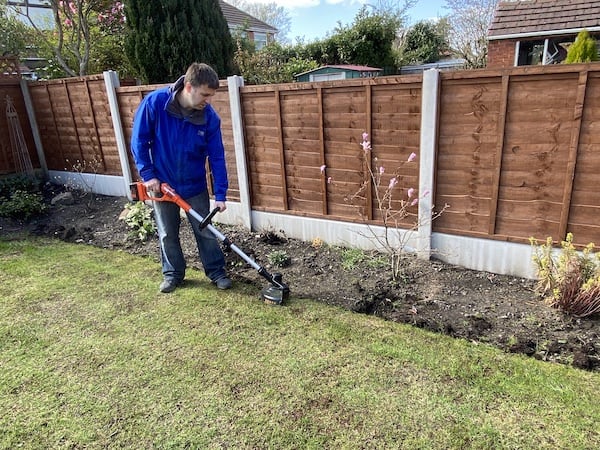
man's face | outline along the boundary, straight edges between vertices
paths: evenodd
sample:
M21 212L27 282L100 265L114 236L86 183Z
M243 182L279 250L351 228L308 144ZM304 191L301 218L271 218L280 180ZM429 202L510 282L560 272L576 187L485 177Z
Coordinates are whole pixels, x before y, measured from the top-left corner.
M202 85L195 87L188 83L186 86L186 90L188 94L189 106L194 109L200 110L204 109L206 105L210 104L212 98L215 94L217 90L209 88L207 85Z

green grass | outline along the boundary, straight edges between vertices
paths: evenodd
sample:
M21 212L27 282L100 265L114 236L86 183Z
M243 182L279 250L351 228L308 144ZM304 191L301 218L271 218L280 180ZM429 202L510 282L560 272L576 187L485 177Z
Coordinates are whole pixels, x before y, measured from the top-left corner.
M156 261L119 252L46 240L0 241L0 448L78 448L319 449L392 448L415 449L594 449L600 447L600 375L505 353L485 345L478 345L294 297L283 308L262 304L255 290L237 283L232 291L218 292L199 271L189 271L187 284L169 295L156 292L161 276Z

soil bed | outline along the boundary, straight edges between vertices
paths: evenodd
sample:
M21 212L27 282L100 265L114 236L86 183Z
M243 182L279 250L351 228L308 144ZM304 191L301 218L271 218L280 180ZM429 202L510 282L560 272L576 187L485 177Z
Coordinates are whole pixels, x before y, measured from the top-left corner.
M235 244L271 272L281 272L294 298L309 298L357 312L376 315L388 320L405 323L455 337L493 345L508 352L521 353L546 361L569 364L585 370L600 371L600 317L575 319L547 306L533 293L534 281L469 270L436 261L421 261L410 255L405 258L401 280L393 283L389 267L373 262L383 260L382 255L371 255L361 261L345 258L342 249L287 238L282 231L251 232L240 227L217 226ZM127 203L127 198L100 196L89 197L74 192L74 204L51 206L45 215L28 222L0 218L0 238L11 239L23 233L55 237L63 240L150 256L158 260L158 250L156 237L143 243L130 236L130 230L119 217ZM228 271L235 283L256 285L258 292L268 283L232 252L227 252ZM201 270L192 233L185 223L181 235L182 243L189 265ZM289 265L282 268L270 266L269 254L273 260L273 251L290 257ZM45 192L48 202L57 192L57 187ZM157 277L157 287L161 280Z

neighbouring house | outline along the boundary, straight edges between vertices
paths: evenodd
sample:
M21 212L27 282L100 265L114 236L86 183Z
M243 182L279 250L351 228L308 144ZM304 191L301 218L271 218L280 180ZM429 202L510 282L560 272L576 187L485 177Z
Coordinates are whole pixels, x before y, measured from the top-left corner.
M229 27L231 33L241 32L243 36L254 42L255 49L259 50L266 45L274 40L278 29L229 4L222 0L219 0L220 7Z
M383 69L365 66L353 65L327 65L298 74L294 75L295 80L299 82L309 82L324 81L339 80L357 78L370 78L380 76Z
M596 39L600 38L600 1L582 0L519 0L515 1L500 1L497 6L494 18L488 30L488 49L487 68L493 68L532 65L540 65L560 63L566 57L567 49L574 41L578 33L585 29Z

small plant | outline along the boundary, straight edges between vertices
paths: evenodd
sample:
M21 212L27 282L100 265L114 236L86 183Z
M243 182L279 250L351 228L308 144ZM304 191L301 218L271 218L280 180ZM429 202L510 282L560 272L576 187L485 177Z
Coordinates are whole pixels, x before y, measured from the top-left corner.
M291 263L291 259L287 252L282 250L277 250L267 254L267 258L270 264L276 267L288 267Z
M362 168L359 174L363 181L357 191L345 197L345 201L357 208L360 217L366 224L370 232L370 237L376 242L377 246L383 248L389 256L389 263L394 281L401 277L402 263L406 255L405 246L412 232L416 230L424 221L433 220L443 213L449 205L445 205L439 212L429 211L429 218L423 213L419 219L418 208L419 200L431 195L428 191L420 193L413 186L406 189L402 186L403 175L403 167L407 164L416 164L417 154L413 152L393 170L387 170L374 154L368 133L364 131L360 145L360 156L363 161ZM378 233L369 222L369 214L365 211L368 197L373 201L373 207L378 211L379 219L383 225L383 234ZM328 184L335 184L335 180L327 175L327 165L321 165L320 170ZM405 232L401 231L403 227L409 228Z
M534 248L533 260L537 268L538 281L536 287L536 292L551 306L576 317L586 317L600 312L600 255L594 252L595 247L593 243L588 244L582 251L577 251L573 243L573 233L568 233L565 240L561 242L561 248L559 252L554 251L552 238L548 237L544 244L539 245L534 238L530 238L530 242Z
M321 238L317 237L311 241L311 246L315 249L319 249L323 247L324 243L324 242Z
M9 198L13 193L17 191L34 192L38 192L40 188L40 183L37 179L22 175L13 175L0 179L0 198Z
M22 190L16 190L7 198L0 198L0 216L18 218L28 220L43 213L47 208L42 195L37 192L30 192Z
M72 179L62 182L60 176L55 177L55 181L65 186L68 191L75 192L82 192L81 198L87 198L87 208L92 209L95 200L94 191L97 176L103 167L104 163L102 157L95 155L87 160L76 160L72 163L68 158L64 161L71 167L66 167L64 171L77 173L79 182Z
M126 223L131 230L130 235L142 241L145 241L156 234L156 227L152 213L152 209L143 202L135 202L133 203L128 203L125 208L129 210L124 219Z
M364 251L360 249L356 248L349 248L342 250L342 268L346 270L351 270L357 267L360 263L364 262L367 258Z

